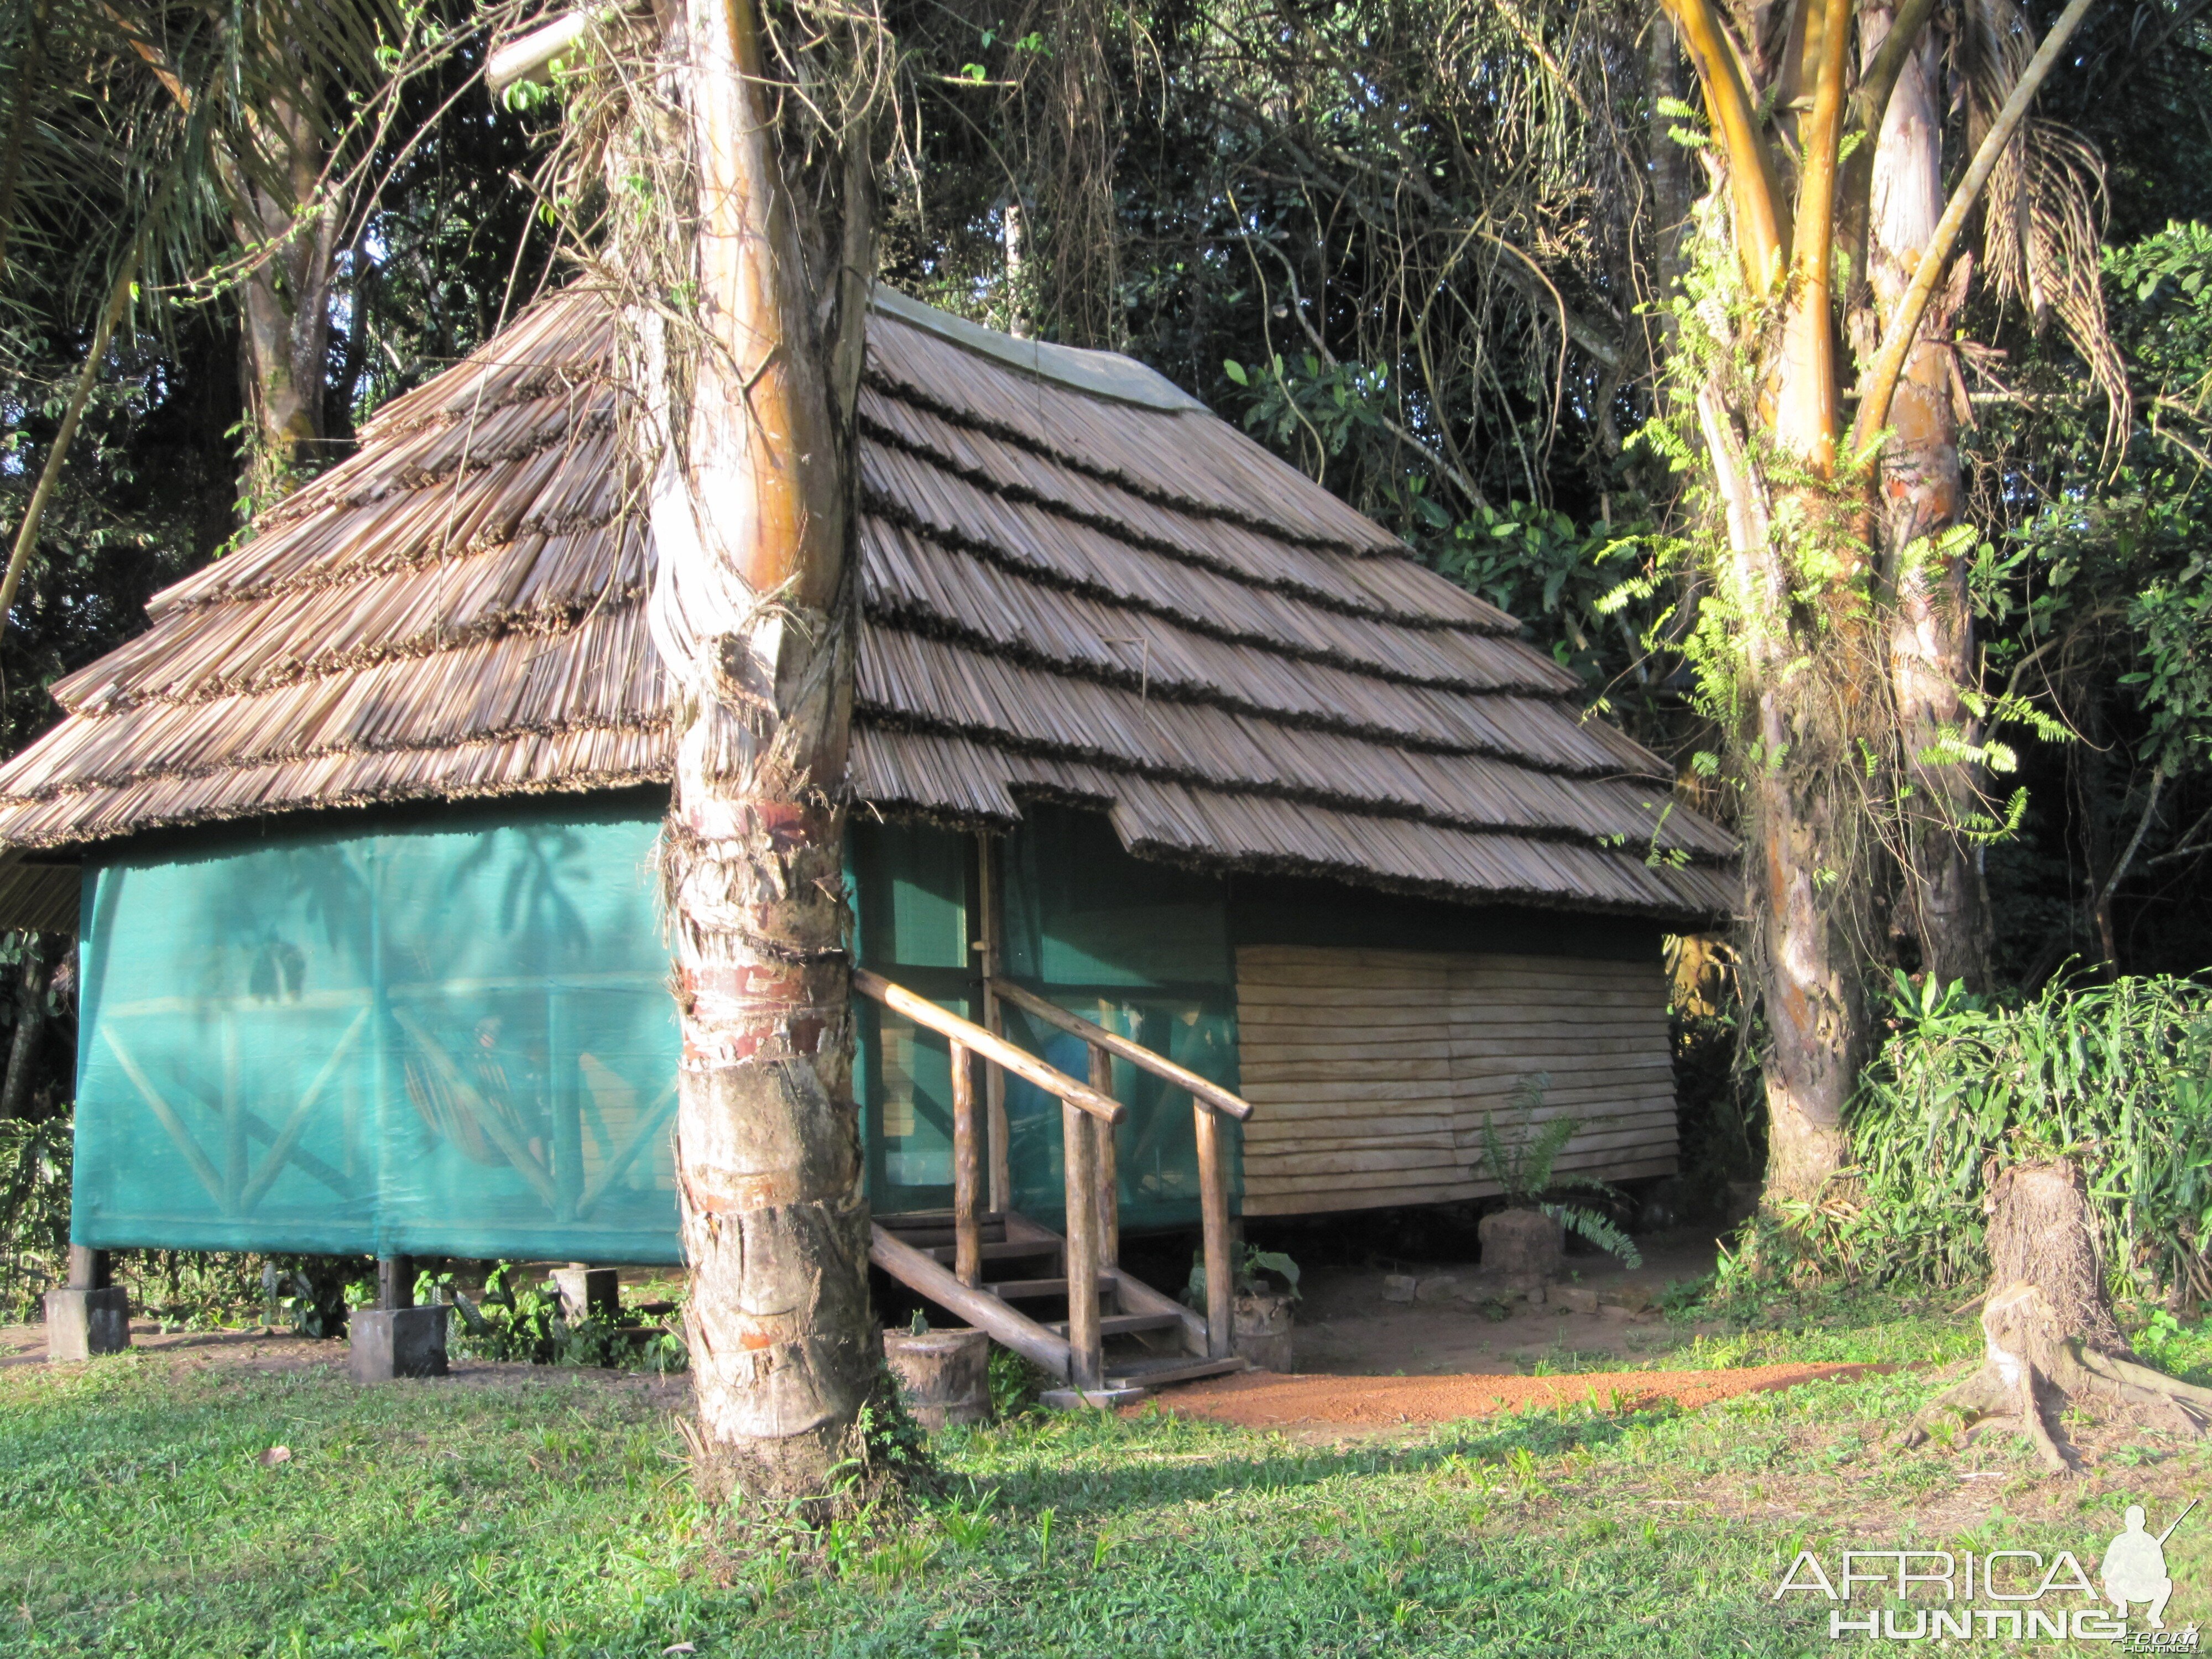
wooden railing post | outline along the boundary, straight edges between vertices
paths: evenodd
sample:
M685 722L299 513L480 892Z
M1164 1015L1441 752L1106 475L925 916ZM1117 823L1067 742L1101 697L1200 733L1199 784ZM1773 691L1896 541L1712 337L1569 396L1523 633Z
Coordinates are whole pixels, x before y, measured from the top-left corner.
M1073 1104L1063 1103L1063 1131L1066 1223L1065 1269L1067 1285L1070 1383L1076 1389L1097 1389L1103 1383L1103 1340L1100 1328L1097 1284L1100 1271L1097 1145L1087 1115Z
M1232 1258L1226 1175L1220 1144L1220 1120L1205 1103L1194 1101L1194 1127L1200 1193L1206 1292L1207 1358L1218 1359L1230 1358L1233 1343L1234 1265Z
M1091 1128L1096 1140L1097 1212L1099 1218L1098 1238L1103 1266L1118 1267L1119 1248L1117 1151L1115 1124L1091 1119ZM1113 1058L1110 1053L1097 1044L1089 1047L1089 1082L1101 1095L1114 1095Z
M996 991L1003 953L1003 896L1000 837L988 834L979 836L980 912L982 975L981 1024L994 1035L1005 1036L1005 1017ZM989 1178L989 1208L1001 1212L1012 1207L1008 1123L1006 1110L1004 1072L996 1065L986 1065L983 1082Z
M962 1285L972 1287L981 1286L982 1272L983 1152L977 1119L973 1062L968 1047L956 1040L950 1042L953 1142L955 1272Z

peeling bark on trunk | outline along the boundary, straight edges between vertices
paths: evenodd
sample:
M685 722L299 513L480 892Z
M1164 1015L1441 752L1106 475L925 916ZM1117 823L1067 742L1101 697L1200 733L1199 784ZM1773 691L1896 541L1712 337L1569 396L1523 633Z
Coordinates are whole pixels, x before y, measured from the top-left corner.
M854 631L849 410L869 258L864 200L848 204L846 246L827 264L838 291L835 307L815 307L805 243L760 76L756 22L741 0L693 0L670 46L696 194L696 333L650 306L634 311L643 398L659 440L648 505L659 560L650 623L680 700L676 777L662 847L683 1036L677 1142L681 1223L691 1284L686 1316L698 1411L696 1478L708 1496L815 1494L850 1445L857 1414L882 1364L866 1282L868 1226L851 1069L852 1043L842 856Z
M1865 882L1863 873L1829 878L1864 836L1854 819L1862 805L1838 792L1850 760L1823 712L1802 688L1769 684L1759 690L1760 730L1765 751L1793 753L1801 764L1756 767L1749 792L1751 842L1747 858L1768 1046L1762 1069L1770 1127L1765 1203L1813 1200L1825 1182L1849 1160L1842 1116L1864 1053L1865 1013L1859 969Z
M1744 859L1748 959L1769 1032L1761 1068L1769 1118L1765 1203L1810 1200L1848 1157L1842 1117L1863 1050L1865 1017L1858 965L1863 957L1868 883L1852 870L1865 837L1863 805L1844 789L1854 763L1842 706L1793 621L1792 577L1748 436L1714 387L1700 398L1699 416L1727 524L1729 603L1738 616L1775 620L1745 630L1743 677L1754 723L1747 745ZM1799 533L1820 534L1826 512L1819 501L1799 501L1815 516Z
M1964 561L1936 551L1933 542L1959 522L1962 506L1954 353L1945 340L1954 304L1932 307L1894 395L1880 477L1885 561L1892 609L1887 644L1903 780L1911 792L1902 805L1907 921L1919 944L1923 966L1942 983L1963 981L1972 990L1985 989L1992 924L1977 850L1960 828L1982 805L1984 780L1965 763L1934 757L1938 744L1966 732L1972 721L1961 697L1973 675L1973 639ZM1943 210L1941 115L1934 94L1936 44L1931 40L1905 59L1892 95L1874 160L1868 274L1877 316L1885 320L1899 307ZM1887 30L1887 15L1868 31L1864 48L1870 56Z

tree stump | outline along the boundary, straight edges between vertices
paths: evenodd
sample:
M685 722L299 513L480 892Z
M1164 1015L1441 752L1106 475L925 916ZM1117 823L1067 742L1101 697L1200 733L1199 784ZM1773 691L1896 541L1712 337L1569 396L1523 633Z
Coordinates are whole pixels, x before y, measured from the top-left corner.
M1508 1287L1521 1290L1538 1290L1559 1279L1564 1269L1563 1228L1559 1223L1536 1208L1517 1207L1499 1210L1482 1218L1478 1226L1482 1276Z
M2078 1457L2056 1425L2067 1407L2199 1437L2212 1425L2212 1392L2180 1382L2148 1367L2133 1352L2118 1327L2104 1285L2082 1172L2070 1158L2057 1158L2014 1165L1992 1182L1986 1199L1992 1280L1980 1317L1986 1345L1984 1365L1923 1407L1903 1437L1907 1448L1927 1441L1934 1426L1947 1416L1964 1419L1963 1437L1992 1427L2025 1433L2053 1473L2077 1469Z
M961 1328L915 1334L893 1328L884 1332L885 1359L904 1397L909 1414L925 1429L933 1431L957 1424L978 1424L988 1421L991 1409L988 1380L989 1337L981 1330Z
M1260 1293L1237 1296L1233 1305L1233 1351L1259 1370L1286 1374L1294 1370L1294 1300L1291 1296Z

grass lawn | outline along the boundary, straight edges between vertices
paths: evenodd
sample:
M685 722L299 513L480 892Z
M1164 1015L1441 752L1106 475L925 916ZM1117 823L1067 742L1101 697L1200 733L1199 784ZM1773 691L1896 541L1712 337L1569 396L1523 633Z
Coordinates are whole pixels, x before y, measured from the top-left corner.
M554 1370L512 1383L351 1387L335 1373L224 1371L138 1352L65 1375L17 1365L0 1376L0 1651L10 1655L654 1655L687 1641L702 1655L1253 1656L1805 1653L1831 1651L1826 1601L1771 1594L1797 1550L1900 1547L2071 1549L2092 1572L2128 1501L2145 1502L2158 1528L2212 1471L2207 1449L2142 1434L2081 1434L2100 1461L2084 1480L2043 1480L2018 1441L1899 1454L1886 1443L1936 1384L1920 1370L1746 1397L1692 1414L1530 1413L1328 1444L1146 1413L1024 1419L938 1441L949 1492L902 1515L859 1516L817 1537L766 1522L738 1527L690 1502L672 1420L643 1390ZM1694 1366L1837 1358L1923 1364L1972 1352L1972 1322L1893 1300L1773 1304L1753 1324L1682 1344L1654 1362ZM2166 1547L2177 1589L2168 1623L2212 1618L2212 1516L2199 1511ZM2166 1358L2194 1372L2212 1361L2212 1335L2171 1337Z

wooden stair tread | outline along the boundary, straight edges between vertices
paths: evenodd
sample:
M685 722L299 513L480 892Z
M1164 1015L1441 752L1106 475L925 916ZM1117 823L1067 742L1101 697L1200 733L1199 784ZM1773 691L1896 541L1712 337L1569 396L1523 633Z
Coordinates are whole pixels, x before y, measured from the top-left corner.
M983 1243L981 1251L983 1260L1013 1260L1032 1258L1058 1252L1060 1247L1058 1241L1030 1240L1015 1240ZM953 1243L923 1248L921 1252L944 1265L955 1261L957 1248Z
M1066 1295L1069 1281L1063 1277L986 1282L981 1288L1006 1300L1012 1300ZM1102 1272L1097 1279L1097 1289L1102 1294L1114 1288L1115 1281L1110 1274Z
M921 1244L950 1212L916 1212L875 1218L872 1260L923 1296L989 1332L994 1340L1024 1354L1048 1372L1065 1378L1069 1370L1067 1322L1041 1322L1009 1304L1015 1300L1065 1296L1070 1285L1066 1276L1005 1279L965 1287L946 1270L957 1256L953 1244ZM1182 1328L1187 1350L1182 1354L1103 1356L1103 1374L1109 1388L1161 1386L1246 1370L1248 1363L1240 1358L1202 1358L1206 1328L1199 1316L1117 1267L1103 1264L1097 1278L1099 1294L1113 1292L1126 1312L1101 1315L1101 1339ZM1018 1261L1064 1254L1065 1242L1060 1235L1014 1211L994 1217L1004 1236L981 1245L985 1261Z
M1186 1355L1126 1361L1109 1360L1104 1367L1109 1387L1153 1387L1248 1370L1248 1362L1240 1357L1211 1359Z
M907 1229L888 1229L892 1236L908 1244L920 1249L947 1248L957 1243L957 1233L949 1226ZM979 1230L979 1237L987 1247L1008 1242L1002 1229L995 1226L987 1226ZM1029 1242L1017 1239L1015 1243Z
M875 1223L896 1234L918 1228L951 1228L957 1219L953 1210L943 1209L911 1211L876 1214L872 1218ZM1006 1218L1006 1212L987 1210L979 1218L985 1226L1002 1224Z
M1179 1328L1182 1322L1174 1315L1156 1313L1102 1316L1098 1322L1102 1337L1131 1334L1141 1331ZM1046 1328L1064 1339L1068 1334L1067 1322L1048 1322Z

